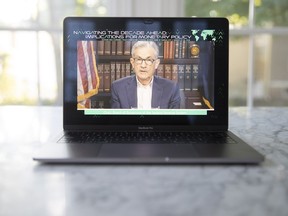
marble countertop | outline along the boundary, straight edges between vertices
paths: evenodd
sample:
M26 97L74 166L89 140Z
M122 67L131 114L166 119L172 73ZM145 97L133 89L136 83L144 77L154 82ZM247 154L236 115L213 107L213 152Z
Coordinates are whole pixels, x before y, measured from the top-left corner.
M32 160L32 153L43 143L61 131L62 125L62 113L60 107L43 107L1 106L0 111L0 215L6 216L15 215L41 216L60 215L91 215L112 216L117 215L130 216L167 216L172 215L182 216L193 215L202 216L206 215L221 216L287 216L288 212L288 108L257 108L250 110L243 107L230 109L230 129L249 143L257 150L265 156L265 161L259 165L177 165L173 166L139 165L42 165Z

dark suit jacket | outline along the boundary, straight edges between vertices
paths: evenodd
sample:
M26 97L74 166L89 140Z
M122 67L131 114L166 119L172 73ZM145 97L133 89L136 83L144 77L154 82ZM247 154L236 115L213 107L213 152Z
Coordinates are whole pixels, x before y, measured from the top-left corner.
M152 108L171 109L173 108L176 109L180 108L180 103L181 99L180 96L180 92L178 84L170 80L166 79L156 76L154 76L153 84L152 89L152 99L151 104ZM123 108L128 109L137 107L137 85L136 76L135 75L131 76L125 77L124 78L114 81L111 86L111 91L112 95L111 102L111 108Z

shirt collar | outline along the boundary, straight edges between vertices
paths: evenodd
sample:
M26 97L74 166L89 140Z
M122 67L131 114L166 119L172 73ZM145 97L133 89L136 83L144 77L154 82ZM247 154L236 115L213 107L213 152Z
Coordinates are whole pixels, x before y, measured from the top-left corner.
M144 87L142 88L148 87L152 87L153 82L154 80L154 76L152 76L152 78L149 84L147 85L145 85L141 84L136 75L137 86L140 87Z

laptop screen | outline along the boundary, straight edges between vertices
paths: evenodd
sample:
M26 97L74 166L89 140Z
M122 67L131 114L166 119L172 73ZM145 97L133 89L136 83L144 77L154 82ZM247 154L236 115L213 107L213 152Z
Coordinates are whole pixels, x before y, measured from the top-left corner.
M104 126L131 127L136 126L167 127L174 126L194 128L208 128L227 127L228 117L228 23L226 19L218 18L125 18L67 17L64 22L64 127L76 129L91 127L96 128Z

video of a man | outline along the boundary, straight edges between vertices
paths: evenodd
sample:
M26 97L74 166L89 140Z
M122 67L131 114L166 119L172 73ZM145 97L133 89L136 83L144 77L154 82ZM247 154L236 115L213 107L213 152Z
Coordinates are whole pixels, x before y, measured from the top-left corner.
M195 109L214 110L214 50L212 41L198 41L182 40L165 40L161 41L143 40L89 40L77 41L77 107L79 110L92 109L130 109L145 110L168 109L174 110L189 109L197 110Z

